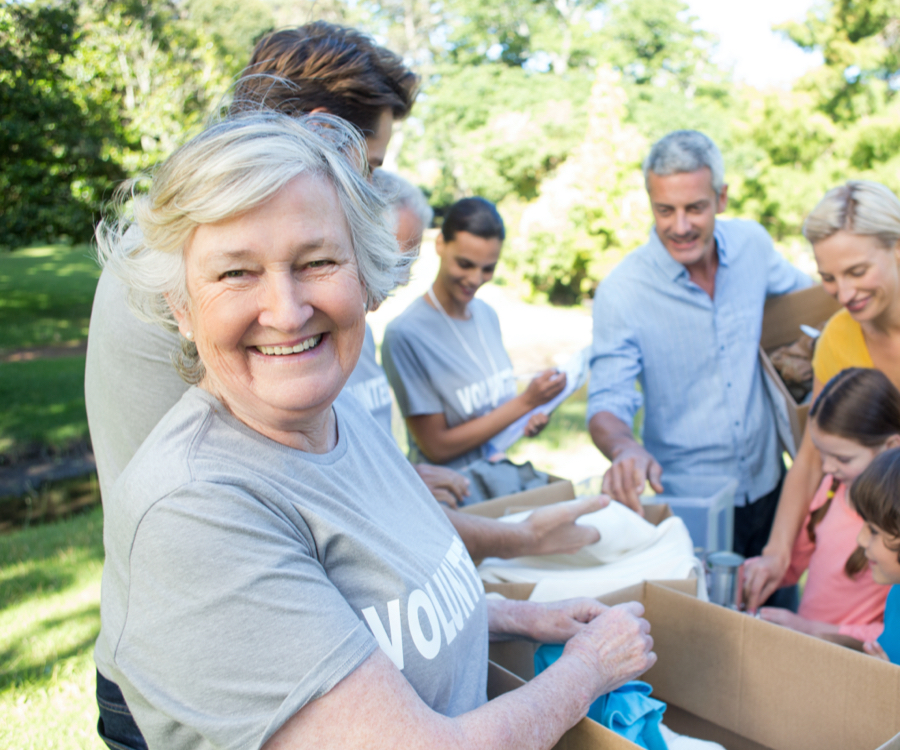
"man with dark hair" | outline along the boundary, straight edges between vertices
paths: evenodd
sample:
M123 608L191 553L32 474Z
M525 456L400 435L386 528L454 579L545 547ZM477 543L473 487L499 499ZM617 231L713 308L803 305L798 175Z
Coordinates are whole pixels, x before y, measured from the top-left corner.
M420 79L403 63L401 56L375 44L370 37L357 30L320 21L296 28L272 32L258 42L236 86L232 114L247 108L257 109L263 106L291 115L313 112L327 112L350 122L360 130L367 140L370 169L382 166L393 121L405 118L413 107Z

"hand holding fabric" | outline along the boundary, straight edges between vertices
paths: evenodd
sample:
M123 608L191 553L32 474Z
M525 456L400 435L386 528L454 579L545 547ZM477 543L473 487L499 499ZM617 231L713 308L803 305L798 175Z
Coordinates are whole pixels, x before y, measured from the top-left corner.
M592 620L567 642L563 656L575 656L587 666L593 679L594 697L610 692L641 675L655 663L657 658L653 650L653 640L650 634L650 623L643 619L644 607L638 602L628 602L611 608Z
M532 540L522 554L530 555L566 554L575 552L586 545L598 542L601 536L596 529L588 526L581 526L576 523L577 519L586 514L600 510L609 504L610 498L602 495L579 500L538 508L523 523L528 529Z

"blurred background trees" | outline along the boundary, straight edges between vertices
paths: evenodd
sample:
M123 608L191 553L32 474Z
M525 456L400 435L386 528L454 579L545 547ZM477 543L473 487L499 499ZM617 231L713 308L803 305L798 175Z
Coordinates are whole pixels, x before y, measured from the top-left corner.
M649 143L671 129L690 126L707 132L724 150L730 187L730 213L760 220L780 243L797 242L803 217L826 189L854 175L877 179L900 191L900 70L900 0L824 0L803 20L780 29L800 48L821 51L824 63L796 82L792 90L761 91L734 83L729 72L709 62L716 40L699 29L681 0L512 0L502 4L468 0L38 0L26 4L4 0L0 6L0 246L10 248L44 240L88 238L103 202L120 179L150 168L219 111L255 40L271 28L322 18L361 27L406 58L423 77L422 94L411 118L396 130L388 162L424 188L438 214L459 196L479 194L499 203L510 228L505 272L553 302L574 303L591 294L597 283L624 254L643 241L651 224L638 167Z

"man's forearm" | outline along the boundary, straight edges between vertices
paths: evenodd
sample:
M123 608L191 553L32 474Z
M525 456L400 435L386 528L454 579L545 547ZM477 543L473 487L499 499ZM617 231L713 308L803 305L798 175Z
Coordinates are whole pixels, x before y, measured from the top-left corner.
M599 412L591 417L588 427L594 443L607 458L614 460L625 449L639 444L634 438L631 428L624 422L610 412Z

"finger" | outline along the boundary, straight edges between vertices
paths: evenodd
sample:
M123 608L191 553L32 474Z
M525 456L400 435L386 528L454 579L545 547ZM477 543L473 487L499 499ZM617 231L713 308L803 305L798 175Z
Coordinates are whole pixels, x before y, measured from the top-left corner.
M446 505L454 509L458 507L457 500L453 494L442 488L437 488L432 490L432 494L438 502Z
M622 469L623 464L613 464L607 471L604 476L603 485L603 491L620 502L624 502L624 496L621 477Z
M640 493L643 489L644 483L644 477L635 466L626 476L627 485L625 489L626 505L639 514L643 516L643 511L640 499Z
M653 460L650 464L647 475L651 486L657 494L663 494L664 490L663 486L661 482L661 477L663 470L661 466L657 461Z
M609 498L602 495L587 497L574 501L568 506L570 511L570 518L574 520L588 513L596 512L607 506L609 502Z
M639 602L631 601L616 605L613 609L623 610L628 612L639 618L643 616L644 612L644 606Z

